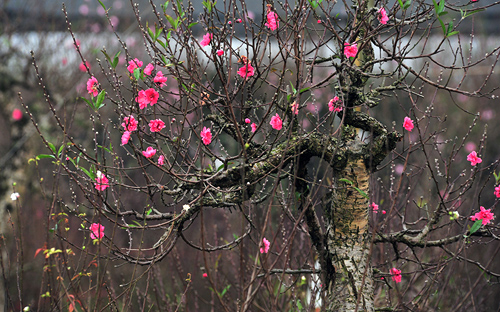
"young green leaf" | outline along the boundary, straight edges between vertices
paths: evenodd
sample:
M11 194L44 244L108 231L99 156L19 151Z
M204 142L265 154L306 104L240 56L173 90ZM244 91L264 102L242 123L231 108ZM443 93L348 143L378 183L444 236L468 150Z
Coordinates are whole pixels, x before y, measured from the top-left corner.
M118 65L119 60L119 56L121 52L122 51L118 51L115 55L113 59L113 63L112 61L111 65L113 69L117 67L116 66Z
M103 90L98 94L97 99L95 105L95 109L96 111L101 108L105 104L103 103L105 96L106 92L107 91Z
M476 220L472 226L469 231L469 236L478 231L482 224L482 219L478 219L480 220Z

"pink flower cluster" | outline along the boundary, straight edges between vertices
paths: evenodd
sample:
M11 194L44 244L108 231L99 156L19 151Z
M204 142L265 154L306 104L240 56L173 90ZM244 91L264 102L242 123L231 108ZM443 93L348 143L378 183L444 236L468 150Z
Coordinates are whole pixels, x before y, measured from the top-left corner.
M482 205L480 208L480 212L477 213L470 217L471 221L482 220L482 225L486 225L490 223L494 218L494 214L492 212L491 214L491 209L485 209Z
M210 44L210 43L213 38L213 34L209 33L207 33L202 37L204 38L200 41L200 45L203 47L204 47Z
M90 227L89 228L91 232L90 236L92 240L93 239L101 239L104 237L104 233L105 227L99 223L92 223Z
M124 117L124 121L121 125L123 126L126 131L136 131L137 129L138 123L136 119L131 115L132 116Z
M150 63L145 67L144 72L144 74L149 76L150 74L151 76L153 69L154 71L154 65Z
M136 58L132 60L128 63L127 69L132 75L134 71L137 67L138 68L142 67L143 64L144 63Z
M136 119L132 115L124 118L124 122L122 123L122 127L124 127L125 131L122 136L121 139L121 144L122 146L128 144L131 134L132 131L136 131L137 129L138 123Z
M21 110L16 108L12 112L12 119L15 119L13 120L18 121L22 119L23 118L23 114Z
M260 248L260 252L261 254L266 253L268 253L270 248L270 242L265 238L263 238L262 243L263 243L263 247Z
M372 208L372 210L374 213L378 213L379 205L374 202L373 201L371 205L370 203L370 208Z
M265 24L265 26L269 28L271 31L275 31L279 26L279 21L277 13L276 14L273 10L272 12L272 7L269 3L267 6L267 16L266 14L267 21Z
M380 23L386 25L389 19L387 15L386 11L383 7L378 10L378 18Z
M243 78L248 79L248 78L253 76L254 74L254 69L250 63L248 63L239 69L238 74Z
M103 191L107 188L109 187L109 181L107 177L100 171L97 171L95 181L96 179L95 188L99 191Z
M403 125L404 129L411 132L414 127L413 121L408 117L405 117L404 120Z
M159 98L159 93L155 90L152 88L148 89L139 91L138 98L137 96L135 100L139 103L140 110L146 108L148 104L152 106L157 103L157 102Z
M165 123L160 119L155 119L157 120L151 120L149 123L149 127L151 132L159 132L165 127Z
M273 129L277 130L281 130L282 128L282 121L279 115L276 112L276 115L271 118L270 125L271 125Z
M210 128L208 128L204 127L201 132L200 135L204 144L207 145L211 144L212 136Z
M479 156L478 158L476 151L472 151L467 157L467 161L470 161L472 166L474 166L482 162L482 160Z
M401 270L399 270L395 268L391 268L390 271L391 276L392 280L396 282L397 283L401 282L402 278L401 274Z
M346 57L355 57L357 54L358 50L356 42L351 44L346 42L345 44L344 42L344 53Z
M98 88L99 84L97 80L93 75L87 82L87 89L88 93L95 97L98 95Z
M147 147L146 151L142 151L143 156L147 158L151 158L156 154L157 150L150 146L148 147Z
M343 111L342 102L337 95L334 98L330 100L328 104L329 110L329 111L338 112Z
M162 87L166 85L167 77L163 76L163 73L160 71L158 71L155 76L154 78L154 82L158 85L157 86L161 88Z
M500 185L496 187L495 188L494 195L498 198L500 198Z

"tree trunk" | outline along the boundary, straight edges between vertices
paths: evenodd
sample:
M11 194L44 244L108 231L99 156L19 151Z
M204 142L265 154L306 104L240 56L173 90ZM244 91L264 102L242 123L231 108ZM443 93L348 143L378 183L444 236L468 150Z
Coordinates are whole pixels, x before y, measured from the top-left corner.
M327 249L335 270L335 276L327 286L327 311L374 311L373 296L373 282L369 256L370 236L367 230L369 202L367 197L369 190L369 175L362 159L350 160L344 170L340 172L336 178L336 187L331 195L330 211L326 212L325 218L327 223Z

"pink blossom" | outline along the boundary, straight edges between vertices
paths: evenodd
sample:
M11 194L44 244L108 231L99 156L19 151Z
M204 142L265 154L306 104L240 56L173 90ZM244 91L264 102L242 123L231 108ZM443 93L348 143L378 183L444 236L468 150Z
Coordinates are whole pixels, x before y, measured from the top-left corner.
M91 232L90 236L92 240L93 239L102 239L104 236L104 231L105 227L102 225L98 223L92 223L90 227L89 228Z
M270 123L273 129L277 130L281 130L282 128L282 121L279 115L276 112L276 115L272 117Z
M273 11L272 10L271 5L268 4L267 7L267 23L265 23L265 26L269 28L272 31L277 30L279 26L279 22L278 15Z
M165 159L163 155L160 155L158 159L158 165L159 165L161 166L165 164Z
M472 151L467 157L467 161L470 161L472 166L478 165L477 164L482 162L482 160L479 156L478 158L476 151Z
M351 44L346 42L345 44L344 42L344 53L346 57L355 57L357 54L358 50L356 42Z
M166 85L167 77L164 77L162 72L160 71L159 70L156 74L155 78L154 76L154 81L160 88Z
M137 130L137 127L138 123L136 119L131 115L132 116L124 117L124 121L121 125L123 126L126 131L133 131Z
M98 95L98 88L99 84L97 80L93 75L87 82L87 89L88 93L95 97Z
M338 96L335 96L334 98L330 100L328 104L329 110L329 111L338 112L339 112L343 110L342 103Z
M18 121L22 119L23 118L23 114L20 109L17 109L17 108L12 111L12 118L16 121Z
M321 20L317 20L317 23L320 24L323 22Z
M245 120L245 124L246 122L247 124L252 122L251 121L249 118L246 118Z
M200 46L204 47L210 44L210 43L213 38L213 34L209 33L206 33L203 37L203 38L200 42Z
M137 68L138 68L142 67L143 63L144 62L140 61L136 58L130 61L129 62L127 68L130 73L133 74L134 70Z
M61 60L63 66L67 65L68 61L67 58L63 58L62 61Z
M254 133L257 129L257 125L254 123L251 124L252 133Z
M495 214L491 213L491 209L485 209L482 205L480 208L480 212L477 213L470 217L471 221L482 220L482 225L486 225L490 223L490 221L494 219L494 215Z
M109 187L109 181L107 177L100 171L97 171L95 181L96 179L95 189L100 190L98 191L103 191L107 188Z
M498 198L500 198L500 185L496 187L495 188L494 195Z
M216 52L218 56L222 56L224 53L225 52L221 49L217 50Z
M87 60L85 63L85 64L82 62L80 63L79 68L80 71L85 72L87 71L87 66L90 71L91 67L90 64Z
M402 277L401 274L401 270L399 270L395 268L391 268L390 271L391 276L393 281L395 281L397 283L401 282Z
M151 74L154 69L154 65L150 63L145 67L144 72L144 74L150 76L148 75L152 75Z
M404 120L403 125L404 129L411 132L414 127L413 121L408 117L405 117Z
M151 107L152 106L157 103L157 102L159 98L159 93L152 88L151 88L147 90L143 90L139 91L138 98L137 96L136 101L139 103L140 109L144 109L149 103Z
M263 243L263 247L260 248L260 253L268 253L270 246L270 242L265 238L264 237L262 241Z
M203 142L205 145L209 145L211 143L212 137L212 136L210 128L208 128L204 127L200 134L201 137Z
M127 144L128 144L129 138L130 140L131 133L130 131L126 131L122 134L121 141L121 145L123 146Z
M252 76L254 75L254 69L250 63L247 63L247 64L240 68L238 72L239 75L243 78L247 79Z
M380 23L386 25L389 19L387 15L386 11L383 7L378 10L378 18Z
M384 210L382 210L382 214L384 214L385 216L386 212L385 210Z
M142 151L143 156L147 157L145 158L150 158L154 156L155 155L157 150L153 148L150 146L145 150L147 151Z
M155 119L157 120L151 120L149 123L150 131L153 132L159 132L165 127L165 123L160 119Z
M208 277L208 274L207 273L203 273L202 277L203 275L203 279L204 278Z
M237 20L236 18L236 23L242 23L242 19L238 18Z
M370 209L371 207L374 213L378 213L379 205L373 202L372 203L370 206Z

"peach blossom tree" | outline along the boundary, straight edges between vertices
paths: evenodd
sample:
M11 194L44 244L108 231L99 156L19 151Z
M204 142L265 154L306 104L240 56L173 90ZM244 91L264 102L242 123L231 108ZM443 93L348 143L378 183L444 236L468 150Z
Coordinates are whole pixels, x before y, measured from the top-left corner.
M498 47L477 47L474 29L469 23L492 7L478 2L458 4L445 1L336 1L304 0L293 2L263 1L258 12L250 12L245 1L205 1L198 3L177 0L147 7L132 6L143 46L132 50L119 32L115 31L117 45L102 48L99 58L89 59L77 44L78 35L67 22L82 68L87 91L58 110L47 90L48 82L33 56L36 72L59 135L56 142L40 129L36 128L49 152L33 158L39 166L52 160L56 182L53 186L54 202L48 216L52 237L40 251L46 255L47 263L58 263L61 277L40 291L51 292L50 304L57 307L64 298L70 310L82 307L123 308L134 302L138 309L192 310L237 311L375 311L430 310L440 307L456 311L466 308L476 288L468 286L465 296L434 296L452 271L465 262L472 277L499 278L491 261L471 254L472 248L499 248L495 216L499 179L496 174L498 155L486 153L485 121L476 114L481 108L466 105L466 98L485 102L496 99L498 80L494 73L500 51ZM112 29L113 8L100 1ZM174 283L164 278L171 269L181 277ZM37 128L37 115L19 98ZM77 226L55 227L62 222L78 222ZM448 284L448 294L461 287L456 283ZM142 17L145 10L154 13L148 18ZM95 267L95 277L87 275Z

